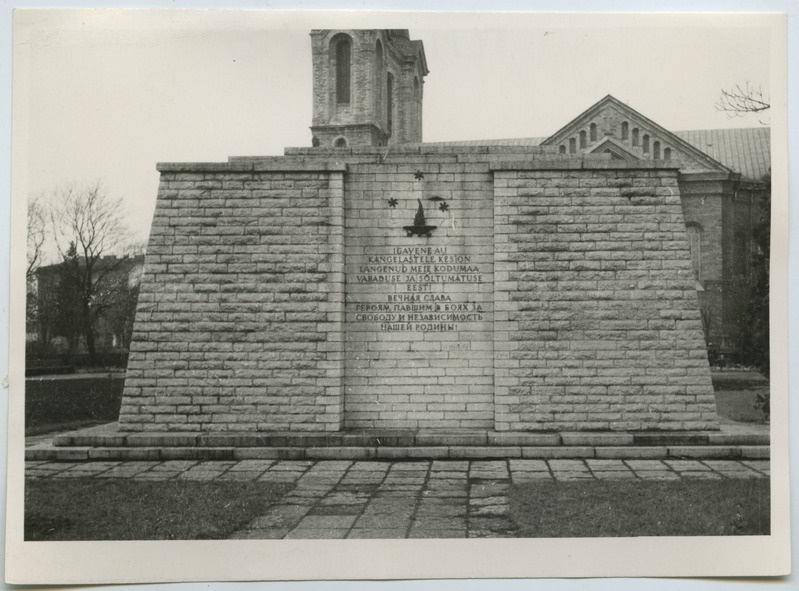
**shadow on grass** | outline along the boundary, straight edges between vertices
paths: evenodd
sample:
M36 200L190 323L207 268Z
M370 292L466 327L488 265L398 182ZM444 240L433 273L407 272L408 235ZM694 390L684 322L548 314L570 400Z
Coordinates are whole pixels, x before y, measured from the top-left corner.
M717 391L715 397L718 415L722 418L737 422L756 423L767 423L769 417L759 401L759 397L768 397L769 392L767 388L744 390L729 390Z
M26 436L42 432L40 428L44 426L51 430L55 426L70 428L71 424L83 422L110 422L118 419L124 382L124 375L108 376L93 376L89 374L85 376L78 376L31 379L25 380L25 422Z
M598 537L767 535L770 531L770 496L769 481L762 479L698 480L683 479L676 481L619 481L597 480L536 482L514 485L510 492L510 515L518 530L517 537Z
M27 480L25 487L25 515L24 532L26 541L101 540L168 540L223 539L265 512L269 505L277 502L287 489L285 485L262 482L139 481L127 479L115 480L94 478L70 479Z

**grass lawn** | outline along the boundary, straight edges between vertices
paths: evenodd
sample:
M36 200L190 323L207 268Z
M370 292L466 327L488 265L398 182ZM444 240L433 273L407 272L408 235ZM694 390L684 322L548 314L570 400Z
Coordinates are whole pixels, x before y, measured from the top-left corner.
M767 535L770 531L770 493L768 480L691 480L673 481L613 481L609 480L547 481L513 485L510 492L510 515L519 530L517 537L596 537L631 536Z
M26 481L24 534L27 541L96 540L158 540L223 539L261 514L285 492L285 486L262 482L139 481L127 479L46 479Z
M769 391L769 383L767 379L755 371L712 371L711 373L718 413L721 418L742 422L766 423L769 418L768 413L763 407L762 398L768 399Z
M740 422L761 423L767 422L768 418L768 414L758 405L757 399L760 394L768 396L768 388L758 388L760 389L738 390L729 390L717 391L715 398L717 407L717 411L720 417L734 421Z
M25 423L26 435L33 435L55 430L72 428L76 424L98 423L114 421L118 419L124 382L124 376L117 375L113 376L82 375L30 378L25 380Z

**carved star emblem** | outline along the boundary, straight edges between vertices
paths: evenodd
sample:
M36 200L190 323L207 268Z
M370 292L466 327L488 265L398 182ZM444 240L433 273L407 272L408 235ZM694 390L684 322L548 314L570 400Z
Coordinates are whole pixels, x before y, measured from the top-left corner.
M398 203L397 199L393 198L388 199L388 203L389 207L394 208Z
M422 171L419 170L415 172L414 175L415 180L420 180L424 178L424 175Z
M441 204L440 202L439 208L442 212L446 212L449 208L449 207L448 203L444 202L442 202Z

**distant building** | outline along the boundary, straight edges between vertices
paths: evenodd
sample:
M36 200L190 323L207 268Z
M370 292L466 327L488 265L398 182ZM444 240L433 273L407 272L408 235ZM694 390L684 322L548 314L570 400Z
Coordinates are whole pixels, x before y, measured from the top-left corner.
M129 346L130 331L139 283L143 274L144 254L130 257L106 256L97 263L99 282L96 287L98 302L103 307L95 327L95 344L98 350L113 350ZM65 352L82 353L86 351L85 340L79 335L68 335L63 321L65 301L70 297L66 291L61 289L63 273L63 263L41 266L36 273L36 314L33 320L37 333L34 340L53 347L58 351Z
M691 255L711 356L720 354L733 359L739 354L742 345L739 337L744 319L744 307L749 298L749 287L756 245L753 241L753 230L763 216L769 217L768 205L770 166L770 131L769 127L734 129L697 130L671 132L613 97L609 94L549 137L438 143L441 145L556 146L560 155L607 154L614 160L672 162L680 168L679 185Z

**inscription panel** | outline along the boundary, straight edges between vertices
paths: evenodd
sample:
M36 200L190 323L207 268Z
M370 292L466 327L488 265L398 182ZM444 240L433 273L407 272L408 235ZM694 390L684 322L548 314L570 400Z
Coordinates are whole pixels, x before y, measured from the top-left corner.
M470 255L450 254L449 247L411 246L391 247L389 255L366 254L354 257L357 270L354 283L387 287L384 302L366 302L354 304L354 317L349 321L378 323L380 331L448 331L463 330L462 324L468 322L483 322L485 309L481 301L469 301L468 284L480 284L485 282L485 263L475 264ZM451 285L463 285L462 289L445 293Z
M345 426L352 428L423 428L490 427L493 423L493 221L492 186L488 172L480 174L465 170L465 165L420 162L393 167L351 166L346 180L345 223L346 284L345 289Z

